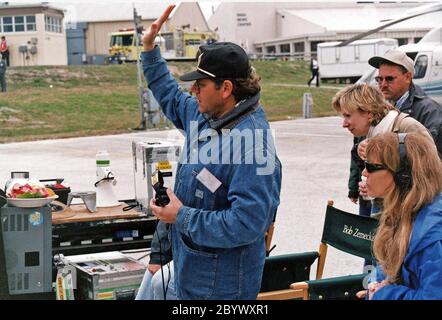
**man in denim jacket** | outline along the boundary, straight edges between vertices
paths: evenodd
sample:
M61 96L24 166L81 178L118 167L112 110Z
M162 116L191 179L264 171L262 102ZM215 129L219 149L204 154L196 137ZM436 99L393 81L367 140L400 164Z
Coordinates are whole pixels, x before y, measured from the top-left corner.
M195 96L182 92L178 84L171 75L158 47L154 45L155 37L173 9L172 4L152 25L143 39L144 51L142 55L144 73L149 86L165 114L186 137L177 171L174 192L167 190L171 202L162 208L150 202L151 211L162 221L171 224L171 236L173 252L175 287L178 299L255 299L259 291L265 258L265 233L272 221L280 200L281 176L281 166L276 154L273 137L263 110L259 103L259 78L249 64L247 55L242 48L232 43L216 43L201 47L197 70L181 76L182 81L195 80L191 90Z

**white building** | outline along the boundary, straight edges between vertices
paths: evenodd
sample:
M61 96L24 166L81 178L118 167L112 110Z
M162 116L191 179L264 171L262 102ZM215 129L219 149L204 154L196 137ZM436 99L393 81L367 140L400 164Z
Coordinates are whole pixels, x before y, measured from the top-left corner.
M250 53L266 54L308 58L315 52L318 43L326 41L341 41L381 25L383 19L390 19L423 4L414 2L375 2L365 1L360 3L352 2L253 2L235 2L221 3L209 20L209 26L217 31L221 41L230 41L240 44ZM399 45L417 42L432 28L440 25L442 14L434 13L406 21L392 26L370 36L370 38L397 38Z
M5 36L9 47L11 66L46 65L67 65L67 55L66 34L63 25L64 13L61 9L51 6L39 4L40 5L14 5L0 4L0 35Z

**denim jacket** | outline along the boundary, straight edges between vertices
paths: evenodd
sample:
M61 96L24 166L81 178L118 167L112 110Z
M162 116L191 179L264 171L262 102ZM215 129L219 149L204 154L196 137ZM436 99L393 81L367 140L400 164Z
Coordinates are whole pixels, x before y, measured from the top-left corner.
M277 157L272 135L262 107L258 104L259 94L238 104L234 110L221 119L209 119L206 115L199 112L196 98L182 91L169 72L165 62L161 57L157 46L154 50L142 53L144 74L150 88L165 114L186 137L185 143L177 170L174 192L183 204L171 229L176 290L178 299L255 299L259 291L265 258L265 248L264 235L272 221L280 200L281 178L281 164ZM202 183L196 176L207 171L219 182L212 189L210 184ZM238 141L244 142L235 146Z

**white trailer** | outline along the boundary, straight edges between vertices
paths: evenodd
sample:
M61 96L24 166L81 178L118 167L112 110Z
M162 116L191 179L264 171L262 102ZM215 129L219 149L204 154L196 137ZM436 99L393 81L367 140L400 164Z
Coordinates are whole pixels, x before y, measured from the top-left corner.
M348 45L340 47L336 46L341 42L327 42L318 44L317 50L318 56L319 69L321 80L332 80L349 82L354 83L369 69L368 60L375 55L383 55L387 50L398 47L398 43L397 39L383 38L381 39L371 39L354 41Z

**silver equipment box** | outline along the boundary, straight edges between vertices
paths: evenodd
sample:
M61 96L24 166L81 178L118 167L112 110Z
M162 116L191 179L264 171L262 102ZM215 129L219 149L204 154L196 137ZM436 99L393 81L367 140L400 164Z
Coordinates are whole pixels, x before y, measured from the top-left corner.
M9 293L12 295L23 294L52 292L52 213L51 209L48 205L36 208L21 208L6 205L0 208L1 228L2 228L7 275L8 275Z
M141 210L150 215L149 204L150 200L154 197L154 192L151 179L152 174L158 169L164 174L164 186L173 189L175 179L175 175L181 151L181 146L168 142L139 142L133 141L132 146L134 165L134 177L135 197L140 206Z
M75 268L74 280L77 290L75 299L84 300L134 300L147 268L144 264L137 260L115 251L116 252L110 252L72 256L66 256L65 258L68 263Z

